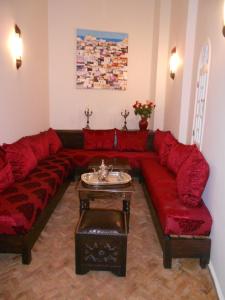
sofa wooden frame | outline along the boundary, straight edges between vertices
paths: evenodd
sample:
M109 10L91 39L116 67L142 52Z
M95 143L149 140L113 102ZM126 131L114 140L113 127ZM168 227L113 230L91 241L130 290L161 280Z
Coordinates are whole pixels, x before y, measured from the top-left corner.
M0 234L0 253L14 253L22 255L22 264L30 264L32 258L31 251L34 244L37 239L48 221L51 215L58 203L62 197L66 189L70 183L71 179L69 176L65 181L60 187L56 194L50 199L47 205L38 218L31 229L27 233L23 235L6 235Z
M166 235L164 234L159 220L155 209L151 200L151 196L150 196L143 178L142 179L143 187L146 199L156 230L158 237L163 253L163 264L165 268L172 268L172 258L200 258L200 264L201 268L206 268L209 262L210 257L211 243L211 239L208 237L186 236L184 237Z

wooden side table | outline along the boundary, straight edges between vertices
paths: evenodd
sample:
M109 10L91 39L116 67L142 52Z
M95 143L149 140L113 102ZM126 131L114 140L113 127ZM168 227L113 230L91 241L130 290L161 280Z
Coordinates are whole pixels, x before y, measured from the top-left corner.
M90 207L90 200L92 201L96 199L100 199L104 198L105 199L110 198L110 199L114 198L117 199L122 200L122 210L126 213L127 225L129 229L130 209L130 203L132 195L134 191L134 186L132 180L129 184L125 185L120 185L105 187L107 186L103 186L95 187L97 186L86 185L81 181L80 181L77 188L79 196L80 202L80 215L85 210L89 209Z

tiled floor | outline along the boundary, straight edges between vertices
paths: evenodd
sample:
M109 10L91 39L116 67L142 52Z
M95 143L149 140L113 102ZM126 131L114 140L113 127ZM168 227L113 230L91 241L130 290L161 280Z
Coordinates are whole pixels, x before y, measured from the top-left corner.
M130 226L130 231L128 239L127 277L117 277L110 272L94 271L79 276L75 274L74 257L74 229L78 219L79 204L74 182L70 186L53 214L32 251L33 259L31 265L22 265L20 256L11 254L0 254L0 299L19 299L23 300L28 299L77 299L92 300L96 299L119 300L129 299L136 300L148 299L153 300L180 299L191 299L195 300L218 299L210 274L208 269L200 269L198 260L192 259L173 260L173 269L164 269L162 263L162 255L160 246L154 229L141 186L138 182L134 182L136 190L132 200ZM120 200L98 200L93 203L94 206L99 206L119 208L121 204Z

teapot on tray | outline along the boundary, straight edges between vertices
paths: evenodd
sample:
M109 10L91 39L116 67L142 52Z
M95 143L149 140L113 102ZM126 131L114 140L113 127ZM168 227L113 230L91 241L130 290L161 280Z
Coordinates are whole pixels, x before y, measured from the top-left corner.
M110 166L105 165L104 160L102 160L101 165L100 165L98 170L93 169L94 173L97 174L99 182L100 181L106 181L106 180L108 176L110 171L111 172L113 169L113 165L108 165Z

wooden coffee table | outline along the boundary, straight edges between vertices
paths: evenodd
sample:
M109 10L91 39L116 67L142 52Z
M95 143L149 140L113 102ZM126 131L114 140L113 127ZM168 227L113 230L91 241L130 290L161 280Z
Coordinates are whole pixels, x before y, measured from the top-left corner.
M88 169L92 171L94 169L98 169L99 165L100 166L102 159L104 159L104 163L108 166L108 165L112 165L114 171L123 171L129 173L130 173L131 169L131 167L127 158L106 158L96 157L91 160L88 166Z

